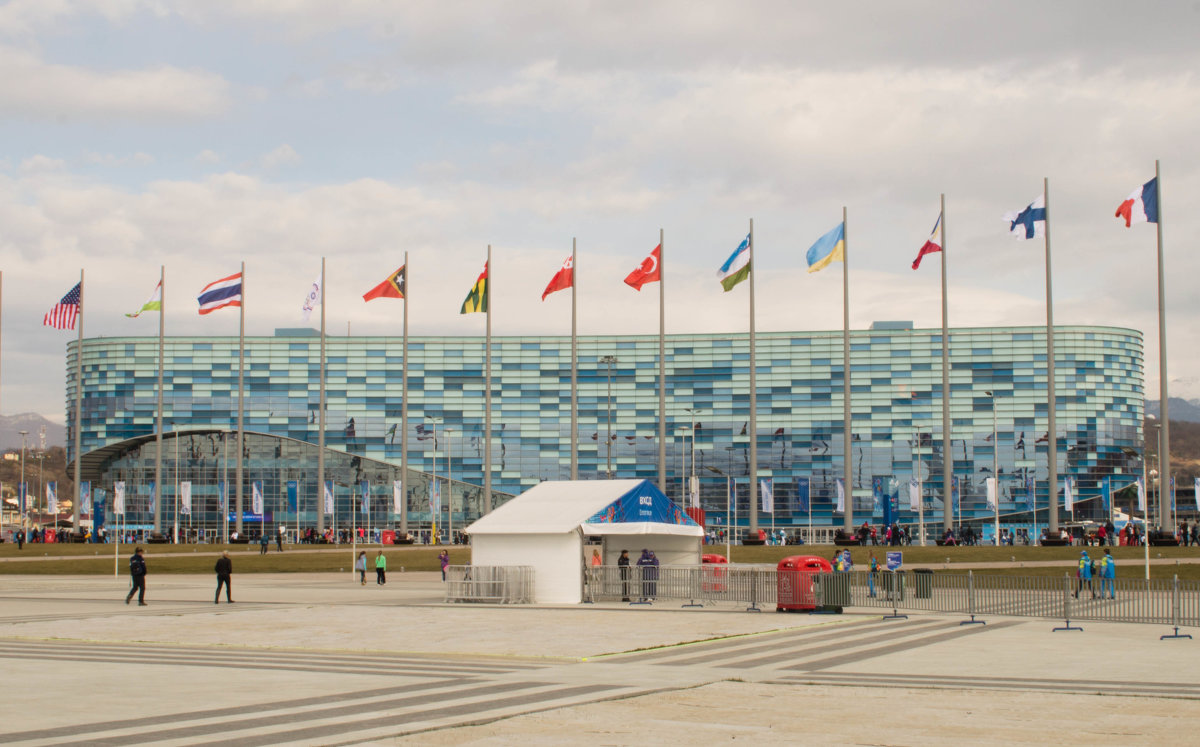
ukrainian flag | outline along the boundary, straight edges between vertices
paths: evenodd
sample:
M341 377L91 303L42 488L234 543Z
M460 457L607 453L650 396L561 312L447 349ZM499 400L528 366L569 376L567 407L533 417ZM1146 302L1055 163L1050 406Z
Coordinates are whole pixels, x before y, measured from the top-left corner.
M844 261L845 242L844 237L844 221L815 242L807 251L806 257L809 267L807 271L811 273L821 270L834 261Z
M485 262L485 268L468 294L461 307L460 314L476 313L479 312L488 313L488 268Z

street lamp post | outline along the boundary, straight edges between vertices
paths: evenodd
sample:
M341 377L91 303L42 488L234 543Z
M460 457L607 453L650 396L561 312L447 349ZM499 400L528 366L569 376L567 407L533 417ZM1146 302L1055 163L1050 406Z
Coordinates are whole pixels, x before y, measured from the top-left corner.
M599 362L607 365L607 411L608 431L606 439L607 467L607 479L613 479L612 458L612 380L613 366L617 361L617 357L610 355L600 357Z
M173 439L175 443L175 493L173 523L174 544L179 544L179 516L180 494L180 480L179 467L180 463L179 448L179 438L175 421L171 421Z
M433 425L433 434L434 446L432 459L430 500L431 522L430 543L437 544L437 525L440 518L440 500L434 505L433 496L439 494L436 469L437 463L438 441L437 426L443 422L439 419L426 415L425 419Z
M918 493L918 525L919 543L921 547L925 546L926 542L924 523L924 511L923 478L922 480L920 454L922 429L918 427L915 432L914 465L914 473L917 481Z
M696 414L702 411L698 408L684 408L691 418L691 445L690 454L691 466L689 474L687 489L683 492L687 498L687 503L689 506L692 502L691 497L694 490L697 493L695 501L697 508L699 504L698 495L698 488L696 484L695 457L696 429Z
M19 431L22 438L22 445L20 465L21 478L18 488L18 498L20 505L21 512L20 531L24 532L28 509L27 503L28 499L28 492L25 480L25 459L27 444L26 436L27 438L28 431Z
M453 528L453 493L452 470L452 437L453 433L452 429L446 428L444 431L447 441L446 467L447 469L447 494L446 498L448 507L448 533L450 544L455 544Z

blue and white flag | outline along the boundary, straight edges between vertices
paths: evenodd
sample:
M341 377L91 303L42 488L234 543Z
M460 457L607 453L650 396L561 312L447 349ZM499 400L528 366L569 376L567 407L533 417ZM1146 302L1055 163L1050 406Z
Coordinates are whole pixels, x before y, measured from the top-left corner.
M393 480L393 513L403 513L404 501L403 485L401 480Z
M113 486L114 496L114 514L123 516L126 512L125 497L125 481L116 481Z
M369 514L369 481L364 480L360 482L361 498L361 507L360 512L363 514Z
M223 480L218 480L218 508L223 514L226 510L227 504L227 483Z
M324 487L324 513L330 515L334 514L334 505L333 482L326 480Z
M998 481L996 477L989 477L985 479L986 493L986 508L995 510L998 505Z
M1063 492L1064 500L1064 506L1067 511L1073 513L1074 494L1073 485L1073 478L1069 477L1064 477L1064 484Z
M1200 511L1200 477L1196 477L1194 480L1194 497L1198 511Z
M840 513L845 513L845 488L843 478L838 478L836 481L836 490L837 500L835 512Z
M761 501L763 513L774 513L773 505L772 480L765 478L760 480Z
M45 496L47 511L50 514L56 514L58 510L57 503L57 485L56 481L50 481L45 484Z
M183 516L190 516L192 512L192 485L191 481L180 481L180 514Z
M263 498L263 483L260 479L251 482L252 492L252 506L251 510L254 515L263 515L264 511Z
M1010 232L1016 239L1031 239L1045 234L1046 216L1045 199L1043 194L1021 212L1010 212L1005 214L1003 219L1010 224Z
M909 502L910 510L919 511L921 504L921 491L919 481L914 477L909 480Z
M1137 479L1137 491L1138 511L1145 513L1146 511L1146 488L1145 479L1139 476Z
M810 485L809 478L805 477L800 477L796 479L796 491L795 512L800 513L808 513L810 510Z
M90 481L80 481L80 500L81 512L86 513L91 513L92 509L92 505L91 486Z

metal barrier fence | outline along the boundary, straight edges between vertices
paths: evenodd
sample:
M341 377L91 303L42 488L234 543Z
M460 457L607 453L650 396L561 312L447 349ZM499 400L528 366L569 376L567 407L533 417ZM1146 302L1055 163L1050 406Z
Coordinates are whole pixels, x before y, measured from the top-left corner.
M534 580L534 569L529 566L487 566L451 565L446 568L445 602L469 602L523 604L533 602Z
M1096 579L1081 582L1073 576L1023 576L941 573L919 569L911 572L863 571L820 573L803 570L777 570L773 567L714 564L698 566L626 567L603 566L586 568L584 598L587 602L626 601L632 604L682 600L684 607L723 604L745 605L748 610L772 609L825 610L852 607L938 612L967 616L994 615L1043 618L1070 621L1098 621L1163 624L1178 627L1200 627L1200 582L1174 579Z

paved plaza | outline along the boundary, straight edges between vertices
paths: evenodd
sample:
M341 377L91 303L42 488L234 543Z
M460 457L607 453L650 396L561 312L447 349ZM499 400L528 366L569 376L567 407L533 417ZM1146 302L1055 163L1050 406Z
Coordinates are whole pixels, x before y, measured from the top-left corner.
M431 744L435 745L740 743L763 744L1132 744L1157 740L1184 743L1200 741L1200 682L1195 673L1200 654L1196 640L1158 640L1170 628L1084 622L1083 631L1053 632L1054 620L993 617L984 625L960 626L958 617L924 614L884 621L878 611L826 616L747 612L738 607L681 608L679 604L497 607L443 604L439 574L390 572L387 586L361 585L349 574L234 575L234 605L212 604L212 576L150 575L146 608L122 603L129 582L122 576L0 576L0 667L6 695L0 702L0 744Z

